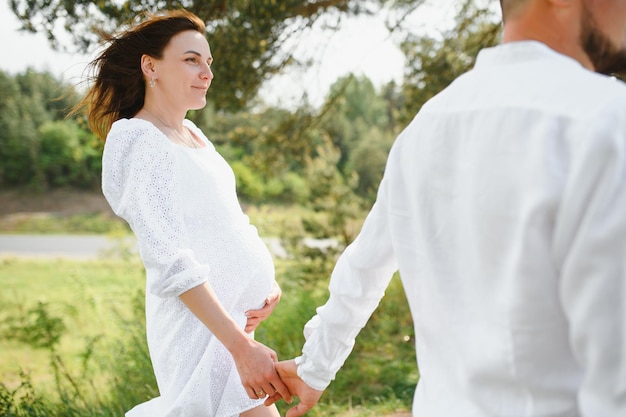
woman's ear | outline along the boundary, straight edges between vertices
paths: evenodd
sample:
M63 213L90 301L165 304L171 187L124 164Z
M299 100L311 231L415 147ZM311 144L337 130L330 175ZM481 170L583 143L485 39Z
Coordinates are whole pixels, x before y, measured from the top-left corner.
M156 78L155 59L147 54L143 54L141 57L141 66L142 72L146 78L146 79L150 80L151 79Z

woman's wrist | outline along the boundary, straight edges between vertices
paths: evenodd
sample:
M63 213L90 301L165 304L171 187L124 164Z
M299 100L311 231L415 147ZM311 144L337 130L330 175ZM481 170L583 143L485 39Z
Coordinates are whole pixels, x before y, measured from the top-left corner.
M224 345L234 358L245 354L244 352L251 348L254 342L248 335L244 333L241 329L237 328L233 334L228 336L227 340L223 341Z

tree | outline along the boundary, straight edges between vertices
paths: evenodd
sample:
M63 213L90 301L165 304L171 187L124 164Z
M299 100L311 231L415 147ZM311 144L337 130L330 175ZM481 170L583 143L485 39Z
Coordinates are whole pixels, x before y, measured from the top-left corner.
M332 110L326 111L319 126L326 132L340 152L340 157L338 161L338 169L344 173L351 151L355 149L361 141L366 141L369 137L368 132L373 128L393 134L388 128L389 123L387 107L387 103L384 98L379 95L371 81L366 77L362 76L358 77L351 74L339 79L331 86L325 107Z
M424 103L446 87L456 78L473 67L477 54L482 48L492 46L498 43L501 35L501 27L500 23L489 6L476 6L476 0L464 0L456 19L455 28L442 34L442 38L409 36L401 46L407 58L403 91L405 98L403 116L404 123L408 123L414 116Z
M93 187L98 183L102 148L101 144L94 141L94 137L78 119L52 123L65 118L76 96L76 92L46 72L41 73L30 70L12 77L0 70L0 152L0 186L28 186L38 190L43 190L50 186L68 185L82 187Z
M366 198L370 204L375 201L377 190L383 175L389 151L391 147L393 138L386 132L382 132L379 127L373 126L350 152L346 171L355 173L359 176L354 191L360 196Z
M54 47L62 48L57 30L60 26L71 36L73 45L83 52L90 50L98 41L98 31L112 32L145 11L154 11L158 9L172 9L184 7L207 22L208 36L216 59L213 69L220 88L213 88L210 98L218 108L233 110L242 108L254 96L263 81L293 61L291 54L280 49L284 42L291 37L296 36L323 15L333 14L339 17L364 13L374 13L379 7L390 2L383 0L253 0L218 0L212 1L190 0L135 0L94 2L85 0L10 0L10 7L22 24L22 29L32 32L44 32ZM391 7L403 15L419 6L425 0L396 0Z

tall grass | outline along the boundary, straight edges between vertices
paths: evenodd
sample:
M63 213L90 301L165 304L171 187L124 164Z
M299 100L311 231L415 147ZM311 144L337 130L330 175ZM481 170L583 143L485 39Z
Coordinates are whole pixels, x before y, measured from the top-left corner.
M0 359L0 416L13 417L47 416L72 417L119 416L134 405L158 395L145 342L143 270L137 260L116 260L85 262L57 261L29 261L10 259L0 261L0 284L4 289L0 298L0 350L4 353ZM358 339L355 350L323 397L320 405L310 412L310 416L380 416L397 409L408 409L418 376L415 364L411 319L400 281L394 278L383 301ZM277 261L277 276L283 290L281 302L273 314L256 332L257 339L276 350L282 360L299 354L303 342L302 327L327 297L327 277L336 257L325 254L307 253L296 260ZM279 402L279 409L284 416L286 404Z
M7 215L0 218L0 233L31 234L96 234L119 233L130 233L128 226L121 219L106 214L96 213L91 213L68 215L63 215L52 213L44 213L28 214L19 213L11 215Z

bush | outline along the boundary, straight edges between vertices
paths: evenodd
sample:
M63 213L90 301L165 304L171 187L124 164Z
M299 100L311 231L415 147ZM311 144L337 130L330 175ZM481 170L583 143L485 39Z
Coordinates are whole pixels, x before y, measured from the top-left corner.
M0 184L11 185L32 185L36 183L35 179L42 176L38 173L38 162L36 157L39 153L36 127L31 118L23 118L24 104L15 98L7 97L0 114L0 158L2 162L0 166Z
M265 186L264 195L266 200L277 201L282 201L285 196L284 191L285 193L285 185L280 179L274 178L270 178L267 182Z
M311 193L308 182L301 176L293 172L288 172L281 178L284 186L284 191L281 197L282 202L293 203L304 204L309 200Z
M50 417L49 411L51 407L34 388L30 376L22 371L20 377L22 382L17 388L11 389L3 383L0 383L0 416L7 417Z
M50 74L28 70L23 74L12 77L0 71L0 150L0 185L11 186L26 186L41 191L51 187L68 185L83 188L93 188L99 184L100 162L102 151L102 144L95 140L86 125L80 125L79 120L65 120L67 112L76 100L77 95L73 88L57 80Z
M231 164L236 179L238 196L251 201L261 201L265 194L265 186L263 181L246 165L242 162L236 161Z
M367 132L364 140L360 141L350 155L346 168L346 172L355 172L358 176L358 180L353 190L360 196L365 198L372 203L375 199L378 187L383 175L389 151L392 143L392 139L386 136L380 131L374 128Z
M40 147L40 164L48 185L55 187L64 186L72 186L82 188L95 188L100 182L102 143L96 139L94 135L81 129L75 121L66 120L46 123L39 129Z

